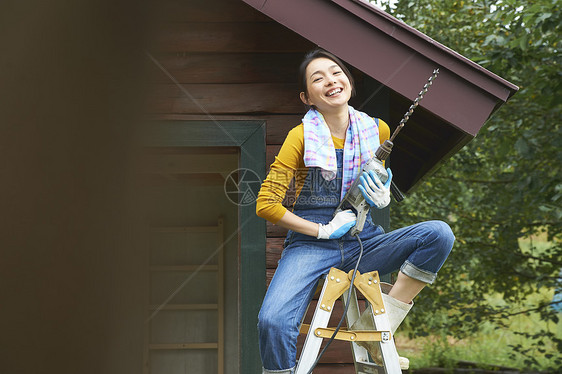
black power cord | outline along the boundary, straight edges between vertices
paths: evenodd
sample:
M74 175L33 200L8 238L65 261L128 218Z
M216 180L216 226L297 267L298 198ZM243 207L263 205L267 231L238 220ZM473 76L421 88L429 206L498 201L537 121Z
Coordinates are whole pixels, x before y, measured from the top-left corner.
M353 272L350 284L351 284L342 317L339 322L334 332L331 337L328 341L326 345L320 353L310 369L307 374L311 374L317 365L319 361L327 349L335 338L340 329L348 310L354 285L354 282L358 268L360 262L363 254L363 246L361 241L359 237L359 231L354 235L359 243L360 247L360 251L358 259L355 267Z

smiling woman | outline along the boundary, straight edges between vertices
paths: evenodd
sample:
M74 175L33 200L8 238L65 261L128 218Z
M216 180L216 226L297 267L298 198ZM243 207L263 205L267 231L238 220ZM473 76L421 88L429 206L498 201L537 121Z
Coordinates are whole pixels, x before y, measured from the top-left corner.
M355 237L348 232L355 224L357 218L352 210L336 212L337 206L355 179L359 177L363 164L372 158L381 142L379 127L388 127L383 121L356 110L347 103L354 94L354 83L349 71L337 57L323 50L316 50L306 55L300 67L301 99L310 108L299 125L290 131L258 195L256 211L259 216L289 230L284 245L284 250L263 302L258 318L259 341L264 373L293 373L296 361L296 344L300 322L314 293L318 279L332 267L348 272L363 258L357 269L362 273L377 270L382 275L400 269L396 283L384 298L393 333L413 304L412 300L428 283L432 283L452 248L454 237L448 225L440 221L424 222L387 233L368 216L363 231ZM385 208L390 202L389 186L392 174L388 168L389 180L384 186L378 179L362 174L362 192L366 200L372 207ZM297 198L289 211L282 203L293 179ZM360 248L359 239L364 243L364 252Z

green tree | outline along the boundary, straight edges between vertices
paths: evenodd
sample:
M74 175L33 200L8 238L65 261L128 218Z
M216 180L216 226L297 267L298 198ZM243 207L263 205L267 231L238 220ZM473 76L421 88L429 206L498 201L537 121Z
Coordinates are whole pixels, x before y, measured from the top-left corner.
M402 0L386 10L403 21L520 87L520 91L489 120L475 139L460 151L403 203L393 205L392 225L398 227L426 219L447 217L457 238L452 254L440 273L437 284L424 292L428 297L419 298L417 311L412 317L415 334L426 334L435 329L446 329L459 338L476 331L483 321L492 321L499 326L511 315L522 313L537 313L543 321L557 322L559 315L553 309L555 301L529 305L529 295L560 285L562 264L561 220L562 214L562 140L561 129L562 109L561 30L562 20L559 0L478 0L456 1L424 0ZM562 353L562 340L551 331L520 331L537 350L515 345L513 350L527 356L526 363L531 367L538 365L534 355L541 353L541 344L555 344ZM484 296L495 293L502 295L507 306L490 306ZM538 248L533 240L538 235L545 237L551 245L547 248ZM552 357L552 367L562 365L561 358ZM435 318L436 313L447 318Z

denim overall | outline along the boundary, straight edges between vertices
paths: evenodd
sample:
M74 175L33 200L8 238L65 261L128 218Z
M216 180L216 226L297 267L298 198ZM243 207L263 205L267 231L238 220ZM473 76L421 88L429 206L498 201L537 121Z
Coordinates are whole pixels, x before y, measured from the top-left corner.
M314 237L295 232L289 230L284 245L284 249L276 271L264 299L258 318L259 341L264 373L293 373L296 362L296 343L302 318L314 294L319 278L333 266L346 272L355 268L360 249L357 239L348 233L339 239L318 240ZM426 283L432 283L452 248L454 237L448 225L440 221L428 221L387 233L369 217L360 236L365 250L358 269L361 273L377 270L382 275L399 269L405 274ZM312 222L326 224L331 221L335 210L339 203L341 190L343 149L336 149L338 167L337 176L333 181L325 181L319 168L309 168L303 187L296 201L293 213Z

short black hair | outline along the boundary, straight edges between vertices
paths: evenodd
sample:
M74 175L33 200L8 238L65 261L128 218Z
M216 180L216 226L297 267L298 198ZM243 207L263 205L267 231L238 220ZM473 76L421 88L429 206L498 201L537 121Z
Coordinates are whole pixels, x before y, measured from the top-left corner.
M349 70L343 62L337 57L331 53L326 51L322 49L317 49L307 52L303 59L299 68L299 84L300 92L304 92L308 98L306 70L309 64L314 60L318 58L326 58L331 60L335 62L342 70L349 80L351 84L352 91L351 92L351 97L355 96L355 87L354 80Z

